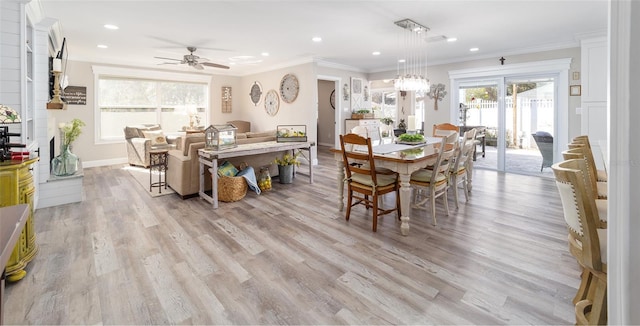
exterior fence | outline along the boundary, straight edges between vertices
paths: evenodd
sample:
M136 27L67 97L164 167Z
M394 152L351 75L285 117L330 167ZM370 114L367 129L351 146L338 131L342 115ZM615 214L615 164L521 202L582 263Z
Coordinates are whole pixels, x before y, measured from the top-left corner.
M538 131L546 131L553 134L554 112L554 99L517 98L515 114L516 118L514 122L514 112L513 99L510 97L505 100L505 113L507 144L508 147L535 148L535 143L530 135ZM487 141L492 145L492 138L496 138L498 126L498 102L485 100L476 100L467 102L460 106L460 122L464 124L464 120L466 120L466 125L475 126L487 126ZM513 138L514 126L517 133L516 143L513 143Z

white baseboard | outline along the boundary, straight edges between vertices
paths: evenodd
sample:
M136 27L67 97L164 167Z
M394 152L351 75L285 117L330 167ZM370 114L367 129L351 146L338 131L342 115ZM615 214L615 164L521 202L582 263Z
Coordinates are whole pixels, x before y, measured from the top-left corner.
M126 164L127 162L127 158L125 157L123 158L119 158L104 160L98 160L82 162L83 167L86 168L104 166L114 165L121 164Z

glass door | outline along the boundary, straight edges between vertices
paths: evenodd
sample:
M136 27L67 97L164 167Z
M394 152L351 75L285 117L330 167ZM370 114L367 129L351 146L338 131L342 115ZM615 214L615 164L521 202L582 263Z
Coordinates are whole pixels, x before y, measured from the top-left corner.
M477 153L474 167L492 169L515 173L553 176L548 162L553 162L553 144L537 144L533 134L538 133L547 136L546 140L552 139L555 130L557 86L556 78L552 76L521 76L516 77L502 77L490 80L466 80L458 84L458 120L461 127L480 127L485 129L485 153ZM481 151L481 145L476 150Z
M461 134L467 128L478 127L485 130L484 146L485 152L481 153L483 146L477 146L477 160L474 167L503 170L501 153L499 144L504 142L497 141L505 137L502 126L505 124L501 121L504 116L501 112L503 109L500 93L500 88L501 80L497 79L490 80L479 80L460 82L458 89L458 122L461 127Z
M506 145L505 156L505 171L510 172L528 174L540 174L553 177L549 164L554 161L553 154L553 139L554 133L556 85L554 77L506 78L505 117ZM533 137L536 133L545 137Z

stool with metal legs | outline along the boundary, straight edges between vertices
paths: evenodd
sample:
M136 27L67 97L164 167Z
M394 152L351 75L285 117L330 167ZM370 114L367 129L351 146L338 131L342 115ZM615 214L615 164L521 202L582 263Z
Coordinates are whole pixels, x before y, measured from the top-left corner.
M168 150L149 150L149 156L150 167L149 165L150 173L150 193L154 187L158 187L160 194L162 191L162 187L167 188L166 176L167 172ZM158 181L153 183L153 172L158 170ZM162 180L164 175L164 181Z

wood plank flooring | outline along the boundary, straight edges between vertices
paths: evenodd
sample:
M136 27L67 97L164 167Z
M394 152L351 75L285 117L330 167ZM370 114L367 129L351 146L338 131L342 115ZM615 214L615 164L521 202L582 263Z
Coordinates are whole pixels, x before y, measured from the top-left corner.
M441 200L437 201L438 226L432 226L428 211L414 210L409 237L402 236L395 215L381 217L377 233L371 233L371 212L357 205L348 223L337 209L336 168L328 148L320 147L314 185L309 184L306 176L298 175L290 186L273 183L274 189L259 196L251 193L237 203L222 203L217 211L201 198L182 200L176 195L153 198L120 166L84 169L84 202L37 210L35 217L39 253L28 266L26 279L7 285L5 301L5 323L10 324L574 324L573 299L579 284L579 267L568 251L560 200L553 180L475 169L472 197L467 204L460 193L461 207L456 210L450 193L451 216L445 217ZM393 205L393 197L386 197L385 204Z

